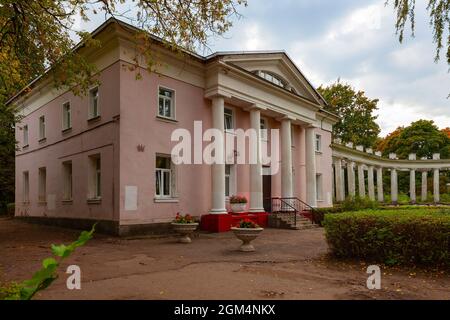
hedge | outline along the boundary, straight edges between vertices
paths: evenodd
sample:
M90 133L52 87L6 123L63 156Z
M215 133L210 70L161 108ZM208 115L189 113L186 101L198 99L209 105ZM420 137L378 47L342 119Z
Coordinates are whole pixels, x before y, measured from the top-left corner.
M345 258L358 258L390 265L401 264L420 264L428 266L437 266L450 267L450 210L446 209L434 210L414 210L406 209L404 210L368 210L356 212L346 212L338 214L326 214L323 223L326 233L326 237L331 253L338 257Z

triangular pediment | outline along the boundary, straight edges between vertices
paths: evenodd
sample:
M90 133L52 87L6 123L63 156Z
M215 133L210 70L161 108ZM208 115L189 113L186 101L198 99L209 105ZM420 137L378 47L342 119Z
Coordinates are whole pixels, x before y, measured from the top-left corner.
M285 52L259 52L257 53L231 53L223 54L222 61L235 65L247 71L263 77L264 77L267 72L270 80L270 75L274 75L275 78L279 78L283 83L283 87L286 87L293 92L322 106L325 104L323 100L316 90L299 69L291 60Z

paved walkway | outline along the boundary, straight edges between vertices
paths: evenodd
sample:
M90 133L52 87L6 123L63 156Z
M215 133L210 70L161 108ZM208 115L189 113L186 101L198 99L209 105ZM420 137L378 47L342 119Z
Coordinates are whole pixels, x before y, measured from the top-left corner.
M84 247L80 248L64 264L60 277L50 288L38 295L37 299L369 299L373 298L392 299L450 299L450 277L444 274L402 269L384 269L382 280L382 290L367 290L366 285L366 264L357 262L339 262L327 257L327 246L322 229L296 231L267 229L254 243L257 251L253 253L242 253L236 250L240 243L232 233L218 234L198 234L189 245L178 244L173 237L128 239L114 238L98 235ZM40 260L51 255L49 247L51 243L69 243L75 239L80 232L58 228L34 225L14 220L0 218L0 279L20 281L29 277L39 268ZM65 283L67 276L64 272L66 266L71 264L79 265L82 272L82 289L71 291L66 288Z

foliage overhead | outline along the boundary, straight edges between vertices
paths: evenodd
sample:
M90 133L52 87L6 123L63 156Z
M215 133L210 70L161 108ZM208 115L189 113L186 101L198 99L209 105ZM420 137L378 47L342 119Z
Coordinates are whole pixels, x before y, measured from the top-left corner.
M25 87L33 80L47 71L47 75L57 88L69 88L77 95L85 94L87 89L96 82L95 78L96 68L79 52L73 50L75 43L73 38L79 38L85 47L100 47L101 43L92 39L89 33L76 29L76 18L87 22L90 16L100 14L125 20L135 26L142 28L136 35L136 65L140 57L144 57L150 71L156 63L151 50L152 39L149 33L159 36L167 47L180 53L182 48L192 51L197 48L208 48L208 38L215 35L223 35L231 26L232 18L238 16L237 7L247 5L246 0L132 0L133 9L130 14L120 11L120 7L126 0L36 0L32 1L2 0L0 4L0 211L6 207L6 203L14 201L14 172L15 124L20 121L12 108L6 105L7 100L24 87L26 92L31 89Z
M442 49L446 50L447 63L450 65L450 0L428 0L427 10L429 15L430 20L429 23L432 29L433 36L433 40L436 45L436 49L435 62L440 59ZM409 20L412 34L414 37L416 22L416 0L387 0L386 3L392 3L397 14L395 27L400 40L398 41L403 42L405 29Z
M440 153L442 158L448 158L450 155L450 138L445 132L437 127L432 120L418 120L405 127L400 127L390 134L377 145L377 149L380 151L386 156L391 152L396 153L399 158L407 159L410 153L416 153L418 158L426 157L431 160L433 153Z
M336 114L340 117L340 121L333 126L333 134L334 138L340 138L343 143L352 142L356 145L362 145L366 147L372 147L375 142L380 131L378 124L375 121L377 117L373 114L377 108L378 99L369 99L363 91L356 91L348 84L341 83L339 80L337 82L327 87L319 87L318 91L328 103L327 110Z

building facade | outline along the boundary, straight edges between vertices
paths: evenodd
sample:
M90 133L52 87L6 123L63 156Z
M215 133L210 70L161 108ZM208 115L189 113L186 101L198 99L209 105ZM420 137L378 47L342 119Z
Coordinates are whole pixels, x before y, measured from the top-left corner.
M121 234L145 227L156 227L171 221L178 211L195 216L226 215L229 210L229 196L240 195L250 199L246 210L255 214L268 211L272 197L296 197L313 207L332 207L333 179L331 137L332 125L339 119L323 109L325 102L284 52L225 52L203 57L192 54L170 52L155 40L154 53L161 65L156 71L149 73L143 60L136 65L133 38L136 29L112 18L92 33L102 44L101 48L78 48L97 66L99 85L91 88L86 96L76 96L69 90L55 89L45 76L31 83L31 90L19 93L9 102L16 106L24 118L16 125L16 136L19 146L16 156L16 216L41 221L82 226L98 220L105 231ZM200 138L206 129L214 128L225 134L226 140L233 139L234 129L254 129L259 135L254 145L245 144L245 151L255 147L259 155L272 144L271 129L279 129L279 162L274 164L281 169L274 172L259 159L256 163L246 164L205 163L175 164L171 154L177 142L170 139L175 129L186 129L192 136L192 149L206 147L209 143L198 139L198 124L201 124ZM223 159L234 158L239 150L233 149L224 151Z

